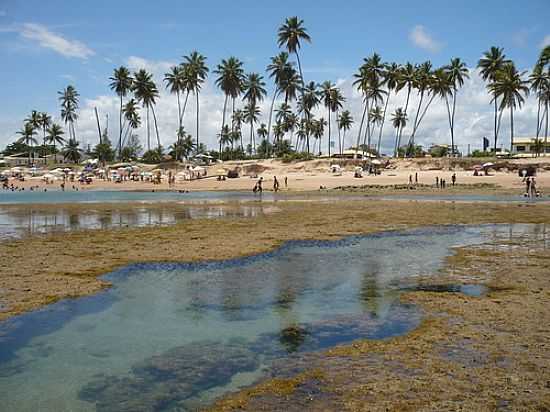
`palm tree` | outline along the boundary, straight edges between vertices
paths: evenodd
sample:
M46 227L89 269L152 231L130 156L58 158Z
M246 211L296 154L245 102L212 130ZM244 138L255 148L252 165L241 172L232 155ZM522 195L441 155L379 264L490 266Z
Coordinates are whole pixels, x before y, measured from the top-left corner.
M383 112L382 121L379 131L378 141L377 148L378 153L380 153L382 134L386 116L391 93L394 90L396 90L398 83L401 69L399 65L395 63L386 64L382 75L383 77L383 82L386 84L387 94Z
M429 60L416 67L415 76L413 86L417 91L419 98L418 106L416 112L415 118L413 124L413 129L409 138L408 146L413 148L416 130L419 123L420 115L422 109L422 105L424 101L424 97L430 94L431 90L432 72L432 64Z
M369 141L367 142L367 146L370 151L371 148L371 144L370 137L372 133L377 125L379 126L382 124L383 118L383 111L381 107L380 106L376 106L370 110L369 116L371 125L372 125L371 131L369 133Z
M519 74L513 63L506 63L503 68L496 73L494 81L489 86L489 90L494 94L494 99L501 98L500 109L509 108L510 110L510 154L512 153L514 132L513 112L516 107L521 108L525 100L523 95L527 96L529 93L528 81L523 79L524 72Z
M64 132L59 124L54 123L47 129L47 139L48 143L53 145L54 151L54 160L57 164L57 155L56 144L63 144L65 140L63 137Z
M78 163L81 157L81 151L79 147L79 142L73 139L69 139L69 140L63 151L63 155L65 160L69 160L73 162L74 163Z
M74 124L78 118L77 112L79 105L79 94L73 86L69 84L63 91L57 92L60 95L59 99L61 102L61 117L64 121L66 126L68 126L70 139L76 140L76 136Z
M311 38L307 33L307 29L303 25L304 22L296 16L287 18L284 24L278 30L278 47L286 46L288 53L294 53L296 57L298 65L302 87L303 88L305 84L300 60L298 51L301 46L301 41L305 41L311 43Z
M537 114L536 141L538 141L540 133L542 127L541 112L545 95L545 90L548 89L550 80L550 74L544 72L542 66L536 65L533 70L529 78L531 90L537 98L537 107L538 105ZM543 112L543 118L545 117Z
M243 64L240 60L235 57L229 57L227 60L223 59L214 72L218 76L215 81L216 85L223 91L225 96L222 118L222 125L221 129L223 130L225 123L227 102L229 97L232 97L233 103L243 90L244 73Z
M451 155L454 156L455 145L454 144L454 130L456 106L456 100L458 89L463 86L465 79L469 79L468 69L465 63L459 58L453 58L448 66L444 68L447 74L451 86L452 104L451 108L447 94L444 95L445 99L449 118L449 122L451 137Z
M345 139L346 131L348 131L351 127L353 123L353 119L350 112L346 110L342 112L338 118L338 125L339 129L343 130L343 134L342 138L339 143L340 155L344 154L343 153L343 147L345 143Z
M25 122L24 126L21 130L16 133L21 136L17 143L22 143L28 146L28 162L29 166L32 165L31 155L32 151L32 146L38 142L34 137L35 133L35 129L31 122Z
M328 156L330 157L331 130L331 113L333 105L332 101L333 97L333 93L335 86L331 81L324 81L320 86L321 91L320 91L322 98L323 104L327 110L328 116L328 139L327 143L328 151Z
M111 80L110 87L112 91L113 89L120 98L119 119L119 131L118 154L120 158L122 147L123 123L123 98L130 92L132 88L132 84L133 80L130 74L130 71L126 67L122 66L114 70L113 78L112 76L110 79Z
M160 150L161 146L156 115L154 109L156 103L155 99L159 97L159 93L157 87L152 78L152 74L143 69L141 69L134 74L133 89L136 98L147 111L146 121L147 135L147 145L148 151L151 150L150 139L149 110L152 111L157 139L158 149Z
M478 62L477 66L480 70L480 73L483 79L488 82L488 87L490 91L490 84L495 83L497 73L502 70L504 66L510 63L510 60L507 60L502 48L492 46L490 50L485 52L482 58ZM495 96L493 94L494 110L494 151L496 156L497 142L500 122L498 116L498 102Z
M248 103L245 109L245 116L250 124L250 143L253 144L253 125L257 118L255 114L260 115L260 111L256 104L263 100L267 93L265 89L265 83L262 76L257 73L250 73L245 76L245 79L243 85L244 92L243 97ZM253 146L255 152L255 142Z
M209 70L206 64L206 57L194 50L190 55L184 57L184 62L187 81L188 89L195 94L196 100L196 148L199 149L200 145L200 132L199 125L200 121L199 108L199 94L203 84L207 78Z
M396 89L396 93L397 92L406 87L407 89L407 94L405 107L403 112L407 117L410 96L413 86L415 82L416 74L416 69L411 63L407 62L402 68L399 74L399 77ZM403 129L406 125L406 121L403 127L398 132L398 138L396 139L396 143L394 151L394 157L397 156L398 150L400 146Z
M289 104L283 102L275 111L275 119L278 124L284 125L287 121L288 117L293 113Z
M254 125L258 120L261 113L259 108L256 104L254 100L252 100L244 107L243 114L244 121L250 124L250 144L253 149L253 153L255 153L256 149L254 134Z
M39 113L39 120L43 133L43 144L44 158L48 157L47 156L46 151L46 132L49 127L50 127L52 120L51 116L44 112L40 112L42 113Z
M171 94L176 94L177 98L178 110L178 133L182 127L182 113L180 97L181 99L181 93L186 90L185 68L181 65L171 67L169 72L165 73L164 78L165 83L166 81L166 87Z
M259 141L263 142L263 141L267 142L268 145L270 143L266 141L266 137L268 136L268 130L266 125L264 124L266 123L261 123L259 128L256 131L256 132L258 136L261 140ZM269 155L269 153L266 153L266 155Z
M33 110L30 116L25 119L25 122L31 126L33 130L34 131L35 131L41 128L42 121L41 117L41 113L35 110ZM32 157L34 161L34 150L31 149L29 152L29 158L30 159L31 154L32 152ZM33 139L34 144L37 144L37 140ZM29 165L30 163L31 165L31 161L29 160Z
M124 136L122 143L123 148L130 133L131 136L131 131L133 131L140 127L141 123L141 120L138 109L138 104L135 99L132 98L125 104L123 109L124 119L123 129L125 128Z
M268 143L270 139L271 125L274 106L276 97L282 92L289 89L288 85L293 81L291 80L297 76L291 62L288 61L289 55L287 52L280 52L277 56L271 57L271 62L267 67L267 72L269 73L269 77L274 79L275 86L275 90L273 94L268 121L268 135L267 137ZM290 95L285 92L285 101L286 103L293 93L295 95L295 89L294 92L290 91Z
M298 108L300 112L305 118L306 124L310 123L312 119L312 110L315 109L320 102L320 93L318 89L318 86L315 82L311 81L305 87L302 92L302 97L298 104ZM311 128L309 127L305 127L306 135L306 145L307 153L311 152L310 151L309 140L310 133L309 132Z
M398 143L399 135L400 131L406 126L407 120L407 115L405 111L401 108L397 108L392 117L392 124L393 126L396 130L396 152L398 148ZM395 155L396 157L397 155L397 151Z
M229 126L225 125L224 126L218 135L219 145L219 153L221 158L222 151L222 147L223 147L231 143L232 143L231 132Z
M244 120L244 115L242 110L238 109L233 112L232 117L232 128L233 132L237 135L237 133L240 140L240 145L241 151L245 152L244 151L243 143L242 138L242 124Z

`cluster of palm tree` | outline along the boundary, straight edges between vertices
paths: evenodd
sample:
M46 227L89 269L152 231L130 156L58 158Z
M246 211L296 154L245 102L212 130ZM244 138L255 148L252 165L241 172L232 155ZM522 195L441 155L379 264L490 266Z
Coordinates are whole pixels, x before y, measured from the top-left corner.
M16 133L21 136L18 142L26 145L28 149L29 164L31 164L35 153L35 148L33 147L39 143L35 137L38 131L42 131L42 154L45 158L48 153L48 145L52 145L54 155L56 158L57 150L56 145L64 143L63 132L62 127L58 124L52 122L52 117L45 112L40 112L33 110L30 116L26 118L23 128Z
M222 60L213 71L216 85L224 94L222 117L218 138L220 155L225 151L240 155L261 153L266 156L286 150L322 153L324 136L329 157L334 144L332 133L335 120L338 134L338 149L341 155L346 145L346 135L355 121L349 111L344 109L346 99L338 86L329 80L319 83L304 80L300 55L302 44L312 42L303 21L297 17L289 17L277 30L277 45L284 50L272 57L265 71L275 85L266 122L256 128L261 116L260 105L267 96L266 83L261 73L246 73L243 62L234 56ZM353 84L362 96L362 114L354 147L356 155L360 151L380 154L383 133L391 98L402 92L406 94L404 107L395 107L390 119L395 132L392 142L394 156L412 154L416 151L416 137L425 116L436 99L442 101L446 107L452 155L456 154L455 124L458 93L470 74L462 59L452 58L449 64L435 69L429 61L419 64L407 63L403 65L383 61L379 54L375 53L363 60L355 75ZM546 147L550 99L550 46L544 49L528 80L505 55L502 48L491 47L478 62L478 69L487 86L494 109L494 150L496 154L501 119L506 108L510 113L510 150L514 139L514 111L520 109L530 91L536 96L538 105L536 132L537 142L543 133ZM178 98L176 141L170 148L177 159L206 149L200 141L199 93L209 74L205 56L194 50L163 76L167 90ZM144 69L131 73L125 66L114 69L110 87L120 98L117 152L120 158L125 147L141 125L140 108L145 110L147 151L151 151L150 113L153 117L158 156L163 154L155 106L160 95L151 73ZM19 133L22 141L31 147L37 144L37 131L42 131L43 146L64 144L63 131L46 113L33 112ZM64 155L76 160L79 147L75 126L78 119L79 95L75 88L69 85L60 94L61 116L69 135ZM186 108L190 94L196 98L196 141L184 128ZM246 151L243 142L243 125L248 126L249 136ZM326 108L326 117L315 116ZM226 113L231 102L229 121ZM404 129L409 132L403 139ZM315 139L311 150L311 138Z

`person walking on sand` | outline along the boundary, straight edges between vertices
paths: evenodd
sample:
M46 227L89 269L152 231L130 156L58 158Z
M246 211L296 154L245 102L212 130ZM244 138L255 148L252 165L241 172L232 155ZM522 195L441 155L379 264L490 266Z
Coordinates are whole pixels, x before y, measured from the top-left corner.
M274 176L274 180L273 187L274 192L277 192L279 189L279 183L276 176Z
M435 178L436 186L436 188L439 188L439 178L437 175Z
M418 172L415 172L415 185L418 185Z
M254 193L259 192L261 195L263 188L262 190L262 185L263 177L260 177L253 189L253 191Z
M455 186L456 180L456 173L453 173L452 178L451 176L452 186Z
M525 179L526 187L526 196L529 197L531 196L531 179L532 178L528 177Z
M536 182L534 177L531 178L530 193L530 197L535 198L537 197Z

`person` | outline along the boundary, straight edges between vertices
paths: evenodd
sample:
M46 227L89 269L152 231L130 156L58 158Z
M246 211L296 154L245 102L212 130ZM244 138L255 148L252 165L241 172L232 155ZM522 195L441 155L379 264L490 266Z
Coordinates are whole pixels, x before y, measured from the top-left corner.
M456 180L456 173L453 173L452 177L451 178L452 182L452 186L455 186Z
M435 179L436 183L436 188L439 188L439 178L437 175Z
M276 176L274 176L274 180L273 187L274 192L277 192L279 189L279 183Z
M409 185L412 185L412 175L409 175Z
M264 178L260 177L253 189L254 194L255 193L257 192L262 193L262 183L263 179Z
M286 175L284 178L285 189L287 189L288 185L288 179Z
M415 172L415 183L417 186L418 182L418 172Z
M530 191L531 189L530 196L530 197L535 198L537 197L537 193L535 177L532 177L531 180Z
M526 187L526 196L530 197L531 195L531 179L532 178L528 177L525 179Z

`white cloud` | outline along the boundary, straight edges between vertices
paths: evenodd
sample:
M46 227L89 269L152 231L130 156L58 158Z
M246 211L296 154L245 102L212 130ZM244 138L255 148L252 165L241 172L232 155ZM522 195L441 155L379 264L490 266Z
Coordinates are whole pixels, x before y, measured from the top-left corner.
M543 48L547 46L550 46L550 34L544 37L540 45L540 48Z
M159 61L149 60L141 57L135 56L130 56L126 61L126 65L132 70L146 69L146 70L151 72L155 75L159 76L163 76L164 73L169 70L169 68L177 64L178 63L167 61Z
M440 51L443 46L437 41L427 32L425 27L421 25L416 25L411 31L409 35L409 39L414 45L418 47L434 53Z
M25 23L17 30L22 37L29 40L36 41L41 47L50 49L66 57L73 57L85 59L96 54L95 52L80 41L68 39L59 34L52 32L45 26L33 23Z

